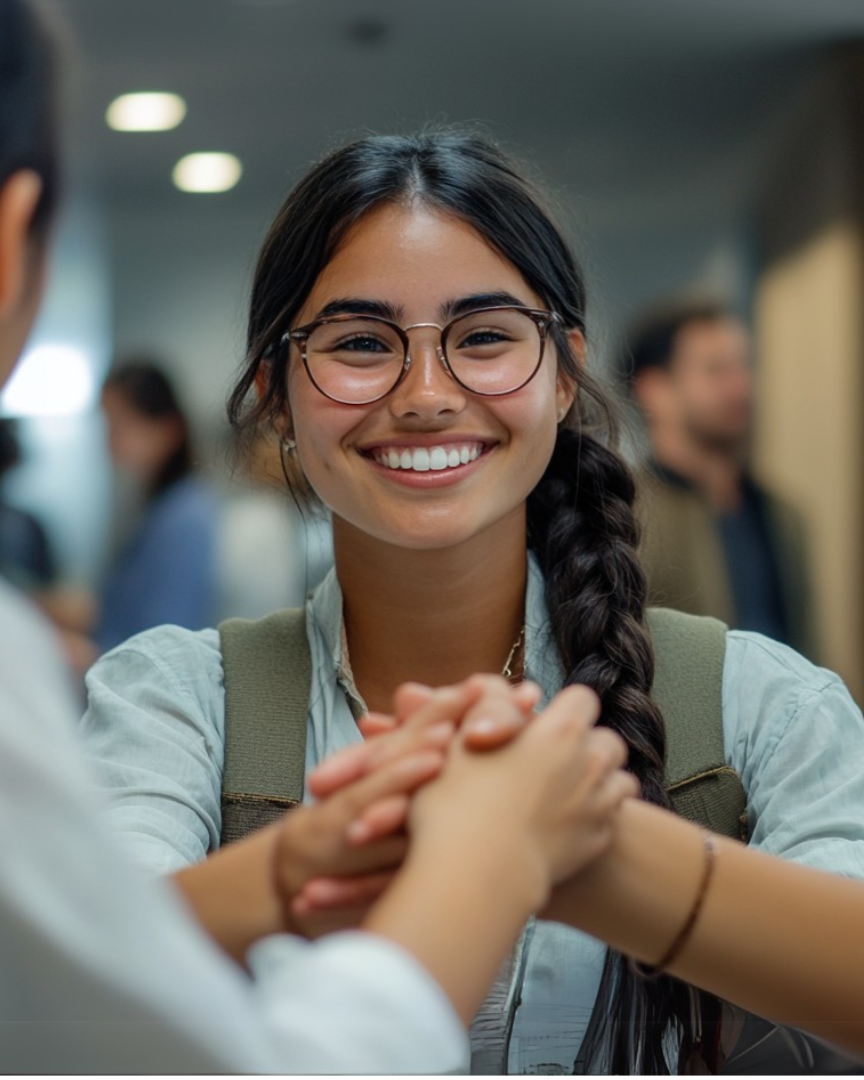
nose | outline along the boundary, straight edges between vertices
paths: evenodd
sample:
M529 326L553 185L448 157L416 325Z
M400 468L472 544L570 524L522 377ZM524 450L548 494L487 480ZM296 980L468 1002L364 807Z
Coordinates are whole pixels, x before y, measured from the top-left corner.
M424 419L430 419L446 413L458 412L465 407L467 394L448 371L440 344L440 335L436 342L434 333L428 337L428 333L412 335L408 356L409 362L405 376L390 396L389 401L392 412L401 418L415 416Z

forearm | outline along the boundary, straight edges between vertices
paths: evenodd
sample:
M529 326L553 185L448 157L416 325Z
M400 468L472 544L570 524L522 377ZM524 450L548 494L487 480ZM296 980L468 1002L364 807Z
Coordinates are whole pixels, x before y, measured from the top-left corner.
M503 956L515 941L524 922L545 899L544 888L537 875L520 867L496 845L487 847L471 845L467 837L459 837L435 855L428 851L414 849L397 878L366 919L363 928L395 942L413 955L439 983L467 1027L495 978Z
M173 879L191 906L199 922L228 955L242 964L249 946L261 937L286 929L283 912L274 888L273 863L276 838L280 825L261 830L248 838L226 846L203 861L174 874Z
M773 858L716 836L716 865L695 926L670 966L669 972L758 1013L779 1021L799 1025L860 1052L864 1050L864 950L860 930L864 914L864 885ZM649 964L657 962L686 920L698 892L704 857L701 829L636 799L623 806L614 844L608 854L557 892L549 913L604 940L617 949Z

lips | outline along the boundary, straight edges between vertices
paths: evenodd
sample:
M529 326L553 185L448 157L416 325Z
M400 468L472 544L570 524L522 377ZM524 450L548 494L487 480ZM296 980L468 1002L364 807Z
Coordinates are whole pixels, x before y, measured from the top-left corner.
M418 472L443 471L466 465L475 460L483 453L484 443L472 441L466 442L444 443L427 447L385 446L376 447L369 451L369 456L378 464L387 469Z

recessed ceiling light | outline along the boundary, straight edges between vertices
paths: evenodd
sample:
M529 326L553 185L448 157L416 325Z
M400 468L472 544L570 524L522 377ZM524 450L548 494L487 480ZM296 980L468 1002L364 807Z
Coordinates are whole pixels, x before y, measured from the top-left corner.
M186 102L176 94L148 92L124 94L118 97L111 103L106 112L106 122L112 129L120 131L162 131L174 129L181 123L186 114Z
M173 170L172 177L174 183L181 191L197 193L208 193L228 191L236 185L242 175L242 166L238 158L228 153L205 152L189 154L178 161Z

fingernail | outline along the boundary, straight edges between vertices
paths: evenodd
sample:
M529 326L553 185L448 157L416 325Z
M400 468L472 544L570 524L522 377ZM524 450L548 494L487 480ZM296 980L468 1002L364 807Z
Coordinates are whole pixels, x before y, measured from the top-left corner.
M484 735L493 733L499 730L501 726L497 720L490 718L480 718L471 721L467 726L468 730L473 734L479 734Z

